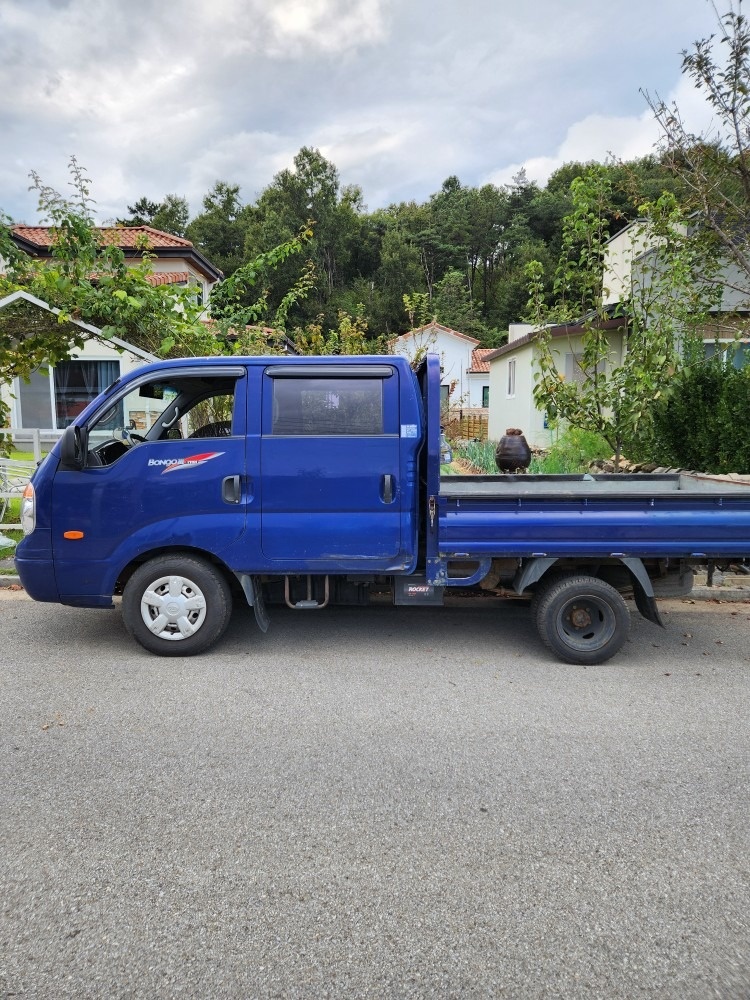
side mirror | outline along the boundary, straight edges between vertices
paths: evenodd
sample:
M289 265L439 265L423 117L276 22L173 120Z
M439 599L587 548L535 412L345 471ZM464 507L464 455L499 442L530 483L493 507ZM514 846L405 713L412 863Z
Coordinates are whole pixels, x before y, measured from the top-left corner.
M85 466L87 447L87 432L81 427L71 425L65 431L61 439L60 452L61 465L66 469L75 470L82 470Z

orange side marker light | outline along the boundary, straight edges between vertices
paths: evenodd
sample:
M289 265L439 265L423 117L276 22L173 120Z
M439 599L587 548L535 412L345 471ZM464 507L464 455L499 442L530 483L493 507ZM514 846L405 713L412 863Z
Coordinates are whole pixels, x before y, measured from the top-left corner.
M63 532L63 537L67 539L76 540L83 539L84 535L83 531L73 530Z

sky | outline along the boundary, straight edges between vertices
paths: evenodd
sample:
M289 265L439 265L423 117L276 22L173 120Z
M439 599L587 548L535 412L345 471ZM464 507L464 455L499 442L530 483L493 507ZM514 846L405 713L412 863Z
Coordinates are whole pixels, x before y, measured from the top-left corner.
M646 156L659 136L641 89L678 104L697 132L708 123L694 87L681 76L681 51L717 29L709 0L386 0L80 0L0 0L0 208L17 222L39 223L36 194L28 190L33 169L46 184L68 194L68 162L73 155L89 174L98 222L110 222L142 195L159 202L169 193L187 197L193 216L217 179L240 185L242 201L251 203L303 146L316 147L337 166L342 184L359 184L369 211L402 200L424 201L452 174L466 185L507 184L522 167L541 185L565 161Z

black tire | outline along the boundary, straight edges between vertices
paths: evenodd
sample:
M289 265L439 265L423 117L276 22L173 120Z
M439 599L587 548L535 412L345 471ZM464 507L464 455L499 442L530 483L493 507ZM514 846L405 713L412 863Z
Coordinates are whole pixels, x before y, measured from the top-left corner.
M549 586L543 588L536 603L535 623L540 636L545 645L564 661L575 664L593 665L605 662L617 653L628 637L631 617L624 600L616 589L595 576L573 576L551 581Z
M532 595L529 606L529 610L533 620L536 621L537 610L540 602L544 595L551 587L565 579L569 579L572 574L569 572L553 569L547 571L541 580L537 583Z
M232 609L232 600L229 584L221 572L205 560L192 556L162 556L145 563L134 572L124 589L122 605L123 619L128 632L148 651L164 656L189 656L202 652L218 640L228 626Z

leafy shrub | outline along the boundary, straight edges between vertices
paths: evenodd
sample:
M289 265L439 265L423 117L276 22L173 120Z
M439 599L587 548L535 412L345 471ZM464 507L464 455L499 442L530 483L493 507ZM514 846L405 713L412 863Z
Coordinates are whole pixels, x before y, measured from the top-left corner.
M739 369L734 366L732 351L717 351L711 358L703 360L701 344L687 350L685 366L675 376L669 397L655 412L654 460L663 465L713 473L750 472L750 435L747 430L750 414L750 365Z
M538 474L574 474L587 471L593 461L611 456L612 450L608 443L598 434L570 426L560 436L543 457L533 458L529 471Z

